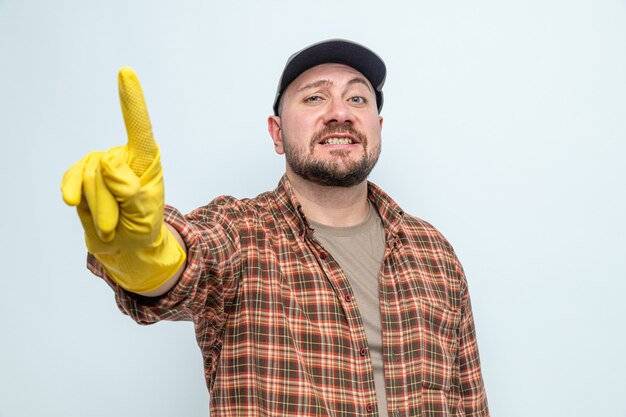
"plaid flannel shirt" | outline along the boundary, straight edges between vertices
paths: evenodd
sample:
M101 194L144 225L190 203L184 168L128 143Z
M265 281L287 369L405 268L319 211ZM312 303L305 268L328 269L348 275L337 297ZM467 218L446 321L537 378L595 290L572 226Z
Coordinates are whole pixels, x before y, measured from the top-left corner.
M210 395L212 417L233 416L378 416L373 374L364 327L348 280L335 261L316 240L294 196L287 178L283 177L276 189L249 200L223 196L185 216L169 206L164 219L178 231L187 245L188 257L186 269L178 284L163 297L149 298L126 292L109 279L94 257L89 256L89 268L114 288L119 308L142 325L164 320L192 320L204 360L205 374ZM448 242L430 224L404 213L396 203L379 188L370 183L368 192L382 219L386 235L386 248L379 278L384 367L389 416L489 416L483 383L466 279L461 266Z

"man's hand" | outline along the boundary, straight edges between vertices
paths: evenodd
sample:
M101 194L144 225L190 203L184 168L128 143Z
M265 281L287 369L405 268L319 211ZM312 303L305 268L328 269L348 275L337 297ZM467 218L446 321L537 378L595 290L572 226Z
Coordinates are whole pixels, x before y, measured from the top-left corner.
M120 100L128 137L127 145L112 148L105 152L92 152L70 168L63 177L62 186L63 199L68 205L75 206L84 229L87 248L102 264L113 279L125 289L135 292L149 292L159 287L175 274L184 262L186 254L163 223L164 191L159 149L154 139L145 102L139 81L133 70L127 67L119 71L118 81Z

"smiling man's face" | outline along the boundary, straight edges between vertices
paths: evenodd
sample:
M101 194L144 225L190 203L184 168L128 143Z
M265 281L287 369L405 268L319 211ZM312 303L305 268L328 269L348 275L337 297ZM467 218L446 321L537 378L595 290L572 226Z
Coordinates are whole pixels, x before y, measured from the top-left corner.
M347 187L357 185L365 180L375 165L380 153L382 120L378 114L375 93L369 81L358 71L345 65L332 63L319 65L304 72L289 85L284 94L280 117L275 119L281 127L272 134L277 152L286 155L288 175L298 175L304 179L321 185Z

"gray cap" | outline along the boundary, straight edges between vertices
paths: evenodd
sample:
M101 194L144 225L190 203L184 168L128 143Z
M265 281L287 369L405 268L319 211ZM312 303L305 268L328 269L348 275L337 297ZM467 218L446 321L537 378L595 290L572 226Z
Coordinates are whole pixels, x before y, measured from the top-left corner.
M330 39L313 44L295 53L288 59L279 81L273 106L274 114L278 116L278 108L281 96L290 83L305 71L315 66L326 63L339 63L352 67L364 75L374 87L379 114L383 105L383 94L382 90L386 76L386 66L382 59L370 49L357 43L342 39Z

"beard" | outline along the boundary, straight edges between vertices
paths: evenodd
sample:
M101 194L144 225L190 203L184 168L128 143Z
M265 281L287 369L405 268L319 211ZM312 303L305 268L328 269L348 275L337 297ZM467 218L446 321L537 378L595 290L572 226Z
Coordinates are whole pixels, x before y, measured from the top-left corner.
M376 163L380 153L380 148L374 150L372 154L368 154L368 145L366 136L356 130L349 124L333 124L316 133L311 139L308 153L294 146L287 137L283 137L283 142L286 160L292 171L302 178L322 186L343 187L352 187L366 180ZM364 155L359 159L355 161L349 159L350 152L346 150L334 150L329 153L335 157L330 161L324 161L318 160L313 157L314 148L321 138L332 133L348 133L358 138L364 149Z

